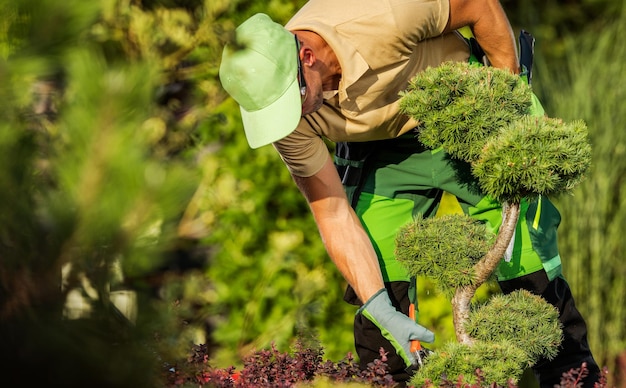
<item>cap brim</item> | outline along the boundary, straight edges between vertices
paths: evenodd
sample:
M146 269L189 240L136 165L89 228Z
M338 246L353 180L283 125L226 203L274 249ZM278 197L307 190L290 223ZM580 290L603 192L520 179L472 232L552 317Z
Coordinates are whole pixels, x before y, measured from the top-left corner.
M288 87L283 95L273 103L267 107L256 111L250 112L241 107L241 112L244 129L250 147L254 149L277 141L285 137L295 130L301 118L302 107L299 86L296 78L294 78L294 82Z

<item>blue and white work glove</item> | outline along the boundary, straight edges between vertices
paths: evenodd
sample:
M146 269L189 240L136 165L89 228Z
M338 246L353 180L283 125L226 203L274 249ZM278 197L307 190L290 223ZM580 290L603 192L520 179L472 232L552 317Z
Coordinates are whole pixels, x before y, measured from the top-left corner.
M434 334L429 330L419 325L415 321L393 307L387 291L383 288L371 297L358 311L378 327L385 338L390 341L397 353L404 361L407 367L411 366L414 362L411 357L410 340L418 340L430 343L434 341Z

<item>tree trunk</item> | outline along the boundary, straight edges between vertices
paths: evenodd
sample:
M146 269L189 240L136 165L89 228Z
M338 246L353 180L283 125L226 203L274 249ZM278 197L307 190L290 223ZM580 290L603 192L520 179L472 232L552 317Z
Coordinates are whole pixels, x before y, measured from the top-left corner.
M520 203L506 204L503 204L503 222L498 232L496 240L493 246L481 260L474 266L475 274L475 282L469 286L458 288L455 293L451 301L453 316L453 320L457 341L464 344L471 345L474 341L468 334L465 329L465 323L469 317L470 307L471 301L476 291L489 277L493 272L500 261L504 256L506 250L512 239L519 216Z

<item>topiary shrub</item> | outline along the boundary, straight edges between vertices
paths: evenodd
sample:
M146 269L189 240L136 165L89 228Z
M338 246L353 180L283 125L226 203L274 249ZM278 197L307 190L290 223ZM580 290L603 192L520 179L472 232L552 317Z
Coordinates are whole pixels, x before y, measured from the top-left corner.
M402 97L401 108L418 122L418 139L430 149L443 148L452 158L469 164L472 174L484 193L502 204L502 223L495 237L486 228L465 214L427 219L418 217L399 231L396 242L396 255L411 275L430 277L451 300L456 336L459 344L449 344L431 355L411 382L418 387L432 382L437 385L452 378L473 380L474 371L479 370L484 381L505 385L520 378L524 369L543 357L550 358L556 355L562 336L557 310L542 299L522 291L494 297L487 305L471 308L471 300L477 288L490 277L510 244L519 216L520 202L526 198L562 192L571 189L581 180L589 166L591 150L587 140L587 128L581 120L569 124L543 116L529 86L510 71L461 63L447 63L418 74Z
M468 384L486 385L490 386L494 383L498 386L514 385L518 381L510 376L522 376L527 357L524 351L506 342L501 343L477 341L471 345L453 342L449 342L428 357L424 364L411 379L411 385L415 387L439 387L447 380L455 380L464 382L461 386Z
M540 297L525 290L518 290L506 295L493 295L486 304L473 309L466 324L466 329L472 338L478 341L493 342L501 342L505 341L526 352L529 367L542 357L552 359L557 355L559 346L562 341L562 325L558 318L558 310Z
M434 285L448 297L452 297L457 288L476 285L476 275L474 267L489 250L495 241L495 236L485 228L483 224L462 214L449 214L441 217L425 219L418 215L413 222L409 223L399 230L396 239L396 259L402 263L410 274L419 274L434 280Z
M532 92L529 86L512 73L495 68L478 66L462 62L446 62L435 68L430 68L420 73L411 81L407 91L401 94L400 106L403 111L418 121L418 138L426 146L433 149L442 147L454 158L470 162L480 157L485 140L496 133L503 127L529 113L532 105Z
M544 117L524 116L518 120L511 122L484 143L481 153L472 164L472 172L478 179L482 189L497 199L504 201L519 202L525 197L558 193L570 190L579 183L590 166L591 148L587 136L587 128L584 122L577 120L567 124L560 119Z
M557 309L539 297L525 290L519 290L507 295L496 295L483 305L473 308L466 323L466 330L475 341L471 344L450 342L430 355L411 381L414 386L419 387L431 384L439 387L445 378L463 378L464 382L472 384L482 382L495 383L499 386L506 386L510 384L516 384L526 368L531 366L543 357L550 359L556 356L563 337Z

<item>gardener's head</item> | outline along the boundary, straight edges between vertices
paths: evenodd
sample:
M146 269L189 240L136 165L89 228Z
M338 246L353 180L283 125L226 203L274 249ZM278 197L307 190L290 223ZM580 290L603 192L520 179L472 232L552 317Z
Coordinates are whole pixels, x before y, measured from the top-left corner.
M296 36L264 14L256 14L239 26L235 32L235 44L225 46L219 73L222 86L239 103L246 136L250 147L255 148L272 143L290 134L297 126L302 114L302 102L307 91L301 68L299 45Z

